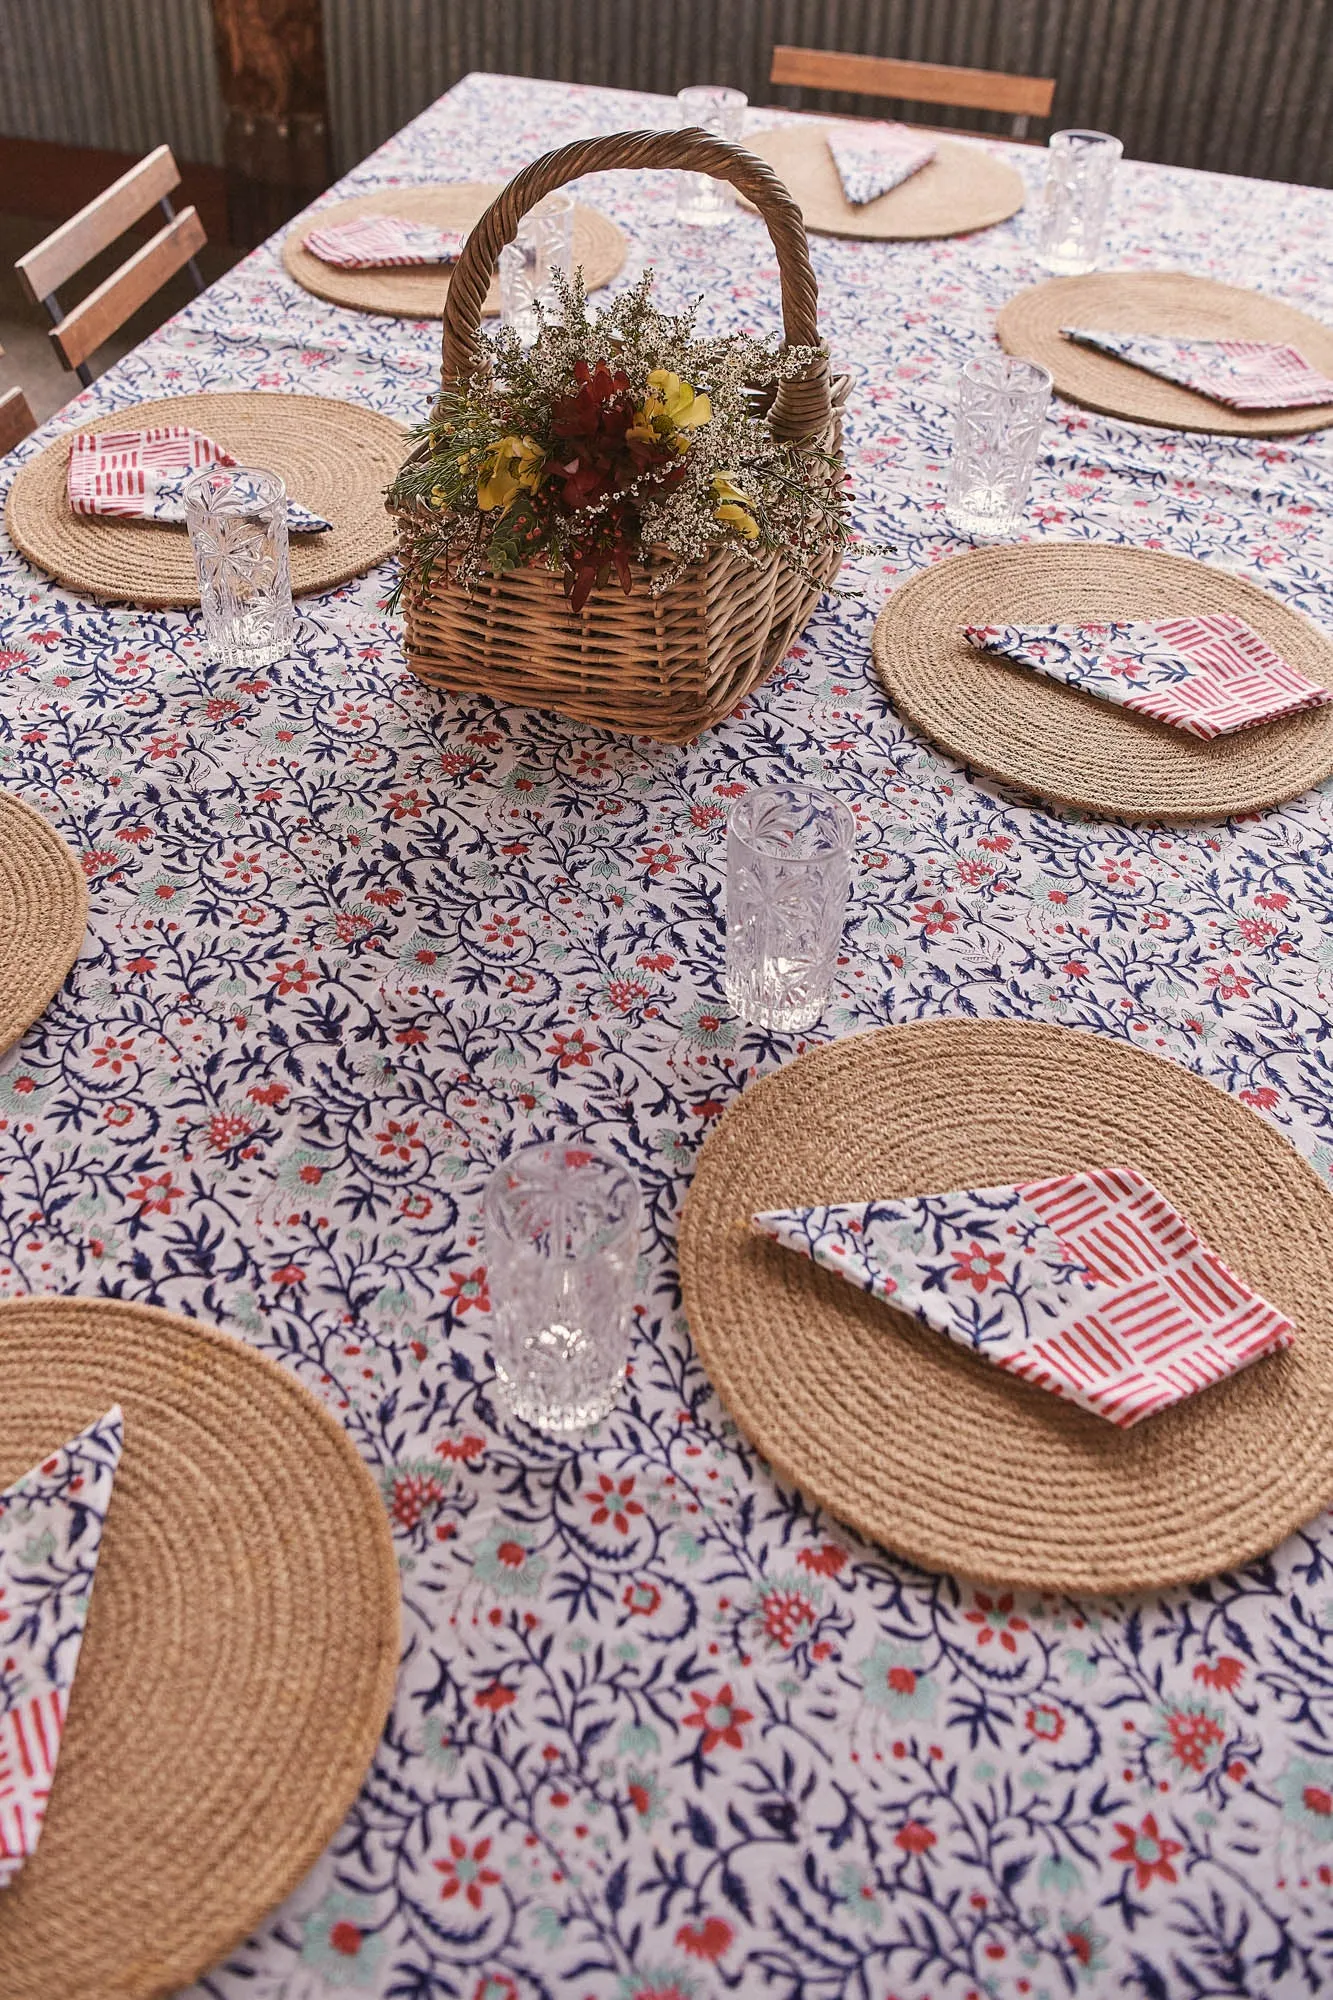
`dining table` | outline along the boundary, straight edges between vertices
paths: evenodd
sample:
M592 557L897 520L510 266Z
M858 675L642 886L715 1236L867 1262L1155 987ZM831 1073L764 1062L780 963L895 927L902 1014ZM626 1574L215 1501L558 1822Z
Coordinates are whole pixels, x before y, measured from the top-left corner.
M721 725L680 747L423 687L407 668L389 566L299 603L297 641L277 666L233 674L208 661L197 613L102 605L57 587L5 542L0 557L0 763L4 785L52 821L80 856L92 899L85 949L48 1012L0 1062L0 1296L77 1292L153 1304L210 1321L288 1367L337 1416L381 1487L399 1554L405 1637L393 1711L359 1798L317 1867L254 1936L190 1989L192 2000L714 2000L1052 2000L1064 1995L1300 1997L1333 1989L1333 1519L1324 1516L1245 1569L1151 1597L1064 1599L927 1573L838 1525L772 1472L731 1422L694 1353L677 1282L675 1231L700 1147L738 1093L806 1048L890 1024L958 1017L1063 1023L1186 1066L1273 1123L1323 1176L1333 1175L1333 796L1326 786L1276 810L1190 827L1117 824L1045 808L968 771L900 721L872 669L871 627L893 589L964 546L943 515L956 380L1011 296L1033 282L1041 150L980 138L1020 170L1030 201L1012 220L969 236L902 242L810 237L823 337L849 384L845 448L860 546L772 676ZM1052 402L1023 536L1156 548L1242 575L1333 632L1333 432L1270 441L1148 428ZM590 1142L630 1166L644 1197L630 1376L613 1415L585 1437L551 1439L506 1420L494 1400L480 1190L515 1145L552 1136ZM287 276L275 237L148 338L4 461L0 479L82 419L160 396L226 389L315 392L421 424L438 389L440 326L327 305ZM732 801L786 776L845 800L858 824L851 907L828 1009L804 1036L744 1025L723 999L725 832ZM1333 192L1128 161L1117 182L1105 263L1182 270L1262 290L1333 322ZM541 80L470 74L315 203L437 180L501 181L564 140L675 122L671 99ZM702 329L779 330L776 256L761 219L739 206L716 228L678 226L672 175L615 171L578 185L629 239L622 288L651 267L663 302L696 301ZM751 108L749 129L798 115Z

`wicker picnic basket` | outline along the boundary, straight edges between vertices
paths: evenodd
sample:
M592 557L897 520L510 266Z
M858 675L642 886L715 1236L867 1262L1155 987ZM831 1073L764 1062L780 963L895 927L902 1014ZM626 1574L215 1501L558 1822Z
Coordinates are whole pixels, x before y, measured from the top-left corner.
M685 742L727 714L773 670L811 613L820 593L776 551L758 566L722 546L712 550L659 596L650 595L654 559L635 566L631 595L614 586L597 590L579 613L572 612L558 577L543 568L525 568L485 581L470 593L438 576L405 599L407 658L414 673L428 685L474 693L669 742ZM770 168L744 150L694 129L619 134L575 141L534 161L506 186L472 231L452 276L444 317L442 375L446 387L466 378L476 361L482 307L501 249L513 239L522 216L550 191L585 174L616 168L674 168L706 173L730 182L763 216L778 255L785 343L817 346L817 294L800 209ZM845 382L832 383L825 358L804 377L779 384L766 413L776 437L837 450ZM817 574L822 589L836 577L842 551L831 545Z

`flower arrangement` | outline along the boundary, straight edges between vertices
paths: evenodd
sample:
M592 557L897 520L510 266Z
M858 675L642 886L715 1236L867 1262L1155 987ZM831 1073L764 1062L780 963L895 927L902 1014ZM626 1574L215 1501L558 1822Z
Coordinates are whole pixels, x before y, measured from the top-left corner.
M757 565L778 550L799 574L812 582L830 547L851 541L844 475L836 454L774 438L763 413L779 381L803 375L822 350L788 347L742 334L705 338L695 332L696 309L672 316L653 305L651 271L606 308L590 314L581 276L556 280L557 300L527 351L512 330L501 329L466 382L444 392L388 498L403 522L397 600L408 587L427 590L436 571L466 589L519 567L541 565L561 575L572 610L614 577L626 594L634 590L636 565L650 570L649 590L660 594L711 549L724 544Z

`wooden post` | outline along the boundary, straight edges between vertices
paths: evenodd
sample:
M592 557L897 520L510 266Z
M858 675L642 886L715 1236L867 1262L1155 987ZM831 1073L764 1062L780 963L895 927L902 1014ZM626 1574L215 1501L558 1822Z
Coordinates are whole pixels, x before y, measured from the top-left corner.
M247 247L259 243L327 186L331 177L328 134L328 108L321 0L212 0L221 94L226 111L225 150L229 228L232 242Z

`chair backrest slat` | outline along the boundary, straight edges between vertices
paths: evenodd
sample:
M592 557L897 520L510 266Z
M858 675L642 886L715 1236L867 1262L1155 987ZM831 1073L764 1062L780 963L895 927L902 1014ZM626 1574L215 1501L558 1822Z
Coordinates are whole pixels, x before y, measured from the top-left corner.
M204 246L207 237L194 206L182 210L51 330L50 338L68 367L77 367Z
M40 303L180 184L180 173L168 144L155 149L55 231L17 261L15 267L24 288L35 303Z
M1055 79L779 45L774 48L770 82L902 100L1041 117L1049 116L1055 89Z
M35 420L22 389L15 387L0 396L0 456L7 454L35 429Z

